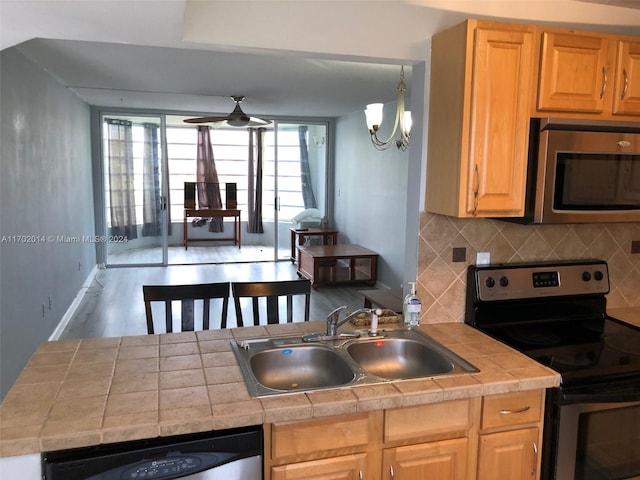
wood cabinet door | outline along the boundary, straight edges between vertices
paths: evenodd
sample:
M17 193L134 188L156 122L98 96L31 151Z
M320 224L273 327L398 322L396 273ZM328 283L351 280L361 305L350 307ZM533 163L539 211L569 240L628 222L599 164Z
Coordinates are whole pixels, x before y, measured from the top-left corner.
M629 41L617 41L616 81L614 93L613 114L620 115L640 115L640 41L635 42Z
M603 112L609 98L608 91L613 88L614 74L609 65L609 40L604 36L567 33L556 33L544 32L542 36L542 45L537 109L541 111L552 111L598 113Z
M530 95L534 67L533 31L487 29L477 28L474 33L474 45L469 156L466 201L468 214L480 216L522 216L524 211L526 168L528 149Z
M467 480L468 441L466 437L457 439L447 440L387 449L383 453L383 465L382 480L404 480L427 479L450 480Z
M271 480L365 480L371 477L366 474L366 453L360 453L310 461L272 467L271 472Z
M539 478L538 441L538 428L529 428L510 431L481 435L480 440L478 470L477 480L507 479L512 480L529 480Z

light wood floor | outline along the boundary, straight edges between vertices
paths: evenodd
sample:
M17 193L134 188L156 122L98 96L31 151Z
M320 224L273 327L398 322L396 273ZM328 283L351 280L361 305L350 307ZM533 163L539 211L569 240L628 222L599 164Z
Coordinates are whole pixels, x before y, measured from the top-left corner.
M195 242L186 249L182 246L168 246L168 265L188 265L245 262L253 262L274 261L275 252L273 246L251 245L244 245L240 248L233 245L217 245L212 247L201 242ZM124 250L119 253L110 255L107 264L116 266L142 264L158 264L162 262L162 251L161 247ZM290 245L285 248L280 248L277 253L279 260L288 259L290 255Z
M296 268L290 261L284 262L268 262L192 265L172 265L165 267L133 267L111 268L100 270L66 329L60 339L75 338L109 337L147 334L146 327L142 285L147 284L179 284L227 281L263 281L297 279ZM357 291L373 288L365 284L343 286L321 286L311 293L310 319L315 320L324 319L335 307L348 304L350 312L363 306L363 296ZM235 311L231 301L229 307L229 327L235 326Z

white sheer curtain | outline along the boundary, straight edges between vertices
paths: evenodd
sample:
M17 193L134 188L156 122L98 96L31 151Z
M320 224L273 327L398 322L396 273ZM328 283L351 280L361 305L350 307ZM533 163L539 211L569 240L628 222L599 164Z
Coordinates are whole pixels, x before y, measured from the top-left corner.
M110 215L110 235L125 236L129 239L137 239L134 174L133 147L132 122L124 120L112 119L106 119L106 140L108 172L109 205Z

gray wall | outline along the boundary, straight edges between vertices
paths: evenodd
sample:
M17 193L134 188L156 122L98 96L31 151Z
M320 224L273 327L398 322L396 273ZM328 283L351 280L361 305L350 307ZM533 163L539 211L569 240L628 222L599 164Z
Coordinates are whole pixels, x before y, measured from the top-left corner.
M38 345L49 338L95 266L95 246L90 241L82 242L82 235L94 235L93 204L91 167L89 106L24 56L15 47L0 52L0 237L3 241L0 245L0 393L3 398ZM79 237L80 243L66 243L58 237Z
M409 151L401 152L393 146L385 151L377 151L372 144L367 130L363 110L337 118L335 132L334 185L334 225L339 231L339 243L358 244L379 253L378 282L390 288L399 288L405 279L405 241L407 229L407 191L409 160ZM392 127L396 103L385 104L383 129ZM386 139L390 133L384 129L379 138Z

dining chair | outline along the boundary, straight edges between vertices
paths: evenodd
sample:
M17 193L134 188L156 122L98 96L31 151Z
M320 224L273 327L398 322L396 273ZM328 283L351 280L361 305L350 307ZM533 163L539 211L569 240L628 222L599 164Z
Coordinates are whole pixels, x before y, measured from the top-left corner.
M202 300L202 330L210 328L211 299L221 299L222 306L220 328L227 328L227 316L230 287L229 282L185 285L143 285L143 290L148 334L154 334L154 325L152 311L152 302L164 302L166 333L173 333L173 315L172 302L181 301L181 331L195 331L195 321L194 317L196 302Z
M236 313L237 325L240 327L244 326L241 298L251 298L253 318L253 325L260 325L260 312L265 310L260 305L266 303L266 313L267 324L275 324L280 323L280 298L286 297L286 321L290 324L293 320L293 304L294 296L304 295L304 322L309 320L311 285L310 281L306 279L299 280L254 282L232 282L231 287ZM265 298L265 302L260 302L260 298Z

